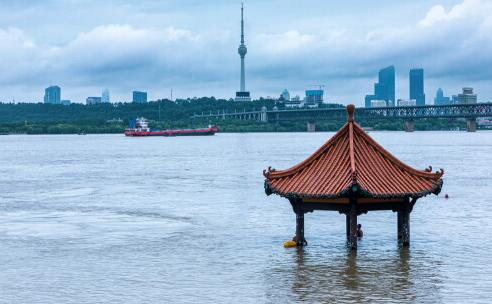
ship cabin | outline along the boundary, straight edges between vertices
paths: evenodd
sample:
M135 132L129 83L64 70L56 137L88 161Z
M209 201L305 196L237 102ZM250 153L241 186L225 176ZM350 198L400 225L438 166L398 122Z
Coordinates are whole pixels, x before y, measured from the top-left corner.
M307 244L304 234L304 214L316 210L337 211L346 216L346 235L348 244L351 249L357 249L357 216L374 210L390 210L397 213L397 232L399 243L404 246L408 246L410 242L410 214L418 199L429 194L439 194L443 184L442 178L444 171L432 172L432 167L422 170L415 169L403 163L381 146L362 129L354 120L355 105L347 105L348 121L337 133L315 152L305 160L289 169L282 170L269 169L262 171L265 178L265 191L267 195L276 194L288 199L296 216L296 232L293 240L297 246L303 246Z

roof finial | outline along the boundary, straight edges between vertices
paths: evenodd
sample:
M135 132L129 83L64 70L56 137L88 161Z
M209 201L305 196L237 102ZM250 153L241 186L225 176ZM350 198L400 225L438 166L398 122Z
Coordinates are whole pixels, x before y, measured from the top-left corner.
M350 105L347 105L348 121L351 122L353 121L353 115L355 110L355 106L353 104L349 104Z

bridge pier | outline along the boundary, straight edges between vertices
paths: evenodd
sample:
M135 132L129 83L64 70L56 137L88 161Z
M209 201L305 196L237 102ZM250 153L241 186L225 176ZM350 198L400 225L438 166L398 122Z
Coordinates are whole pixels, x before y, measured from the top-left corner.
M466 120L467 128L467 132L476 132L477 126L476 118L467 118Z
M405 132L413 132L414 130L414 128L415 124L413 120L405 120L404 124L404 128Z
M261 109L260 117L260 121L265 123L268 122L267 109L264 105Z
M308 121L307 124L307 132L315 132L316 130L316 126L314 121Z

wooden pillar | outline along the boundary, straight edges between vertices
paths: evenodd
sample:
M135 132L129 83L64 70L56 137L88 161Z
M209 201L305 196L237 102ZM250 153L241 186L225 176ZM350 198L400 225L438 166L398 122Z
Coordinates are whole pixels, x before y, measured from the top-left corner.
M398 242L401 242L402 236L402 222L403 224L402 216L402 212L403 211L399 210L397 212L397 234Z
M409 206L405 206L407 207L402 210L402 217L401 215L402 220L402 224L401 226L402 232L402 236L401 240L404 247L409 246L410 242L410 210Z
M307 245L307 243L304 237L304 212L300 210L296 211L296 230L295 241L297 244L297 246L302 246Z
M289 199L290 202L294 212L296 215L296 230L295 235L293 239L296 242L297 246L302 246L307 245L307 243L304 237L304 210L302 210L302 201L298 199Z
M350 230L349 241L349 246L352 250L356 250L357 248L357 207L355 202L352 202L350 211L349 216L349 222L350 220L349 226Z

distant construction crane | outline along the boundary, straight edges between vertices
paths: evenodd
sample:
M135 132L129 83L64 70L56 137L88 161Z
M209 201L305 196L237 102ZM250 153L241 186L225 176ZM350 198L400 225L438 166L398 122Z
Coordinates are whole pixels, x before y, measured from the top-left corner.
M319 87L319 90L321 90L326 86L323 84L312 84L311 86L315 87Z

